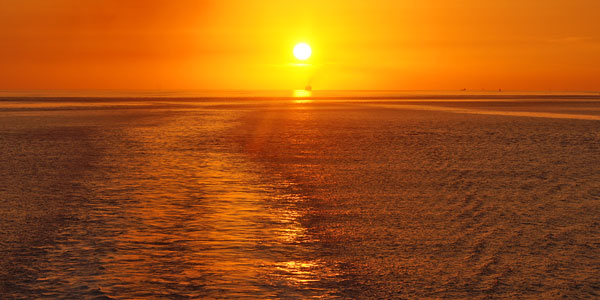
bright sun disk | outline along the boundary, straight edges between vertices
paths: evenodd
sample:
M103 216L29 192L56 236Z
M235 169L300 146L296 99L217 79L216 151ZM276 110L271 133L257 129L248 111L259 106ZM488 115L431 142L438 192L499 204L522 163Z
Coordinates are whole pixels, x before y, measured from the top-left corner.
M298 59L300 60L304 60L308 59L311 55L312 51L309 45L305 43L299 43L294 47L293 52L294 56Z

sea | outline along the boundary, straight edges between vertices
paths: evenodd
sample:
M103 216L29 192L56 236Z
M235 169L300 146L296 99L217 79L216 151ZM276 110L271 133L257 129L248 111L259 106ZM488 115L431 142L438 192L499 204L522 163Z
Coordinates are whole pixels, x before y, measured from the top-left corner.
M0 91L0 299L595 299L600 298L600 93L485 92L309 91Z

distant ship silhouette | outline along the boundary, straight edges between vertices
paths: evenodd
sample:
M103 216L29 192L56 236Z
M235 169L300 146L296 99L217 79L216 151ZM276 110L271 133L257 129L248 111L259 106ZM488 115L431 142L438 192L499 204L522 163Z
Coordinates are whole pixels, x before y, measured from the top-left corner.
M305 88L306 91L311 91L312 89L313 88L309 85L308 84Z

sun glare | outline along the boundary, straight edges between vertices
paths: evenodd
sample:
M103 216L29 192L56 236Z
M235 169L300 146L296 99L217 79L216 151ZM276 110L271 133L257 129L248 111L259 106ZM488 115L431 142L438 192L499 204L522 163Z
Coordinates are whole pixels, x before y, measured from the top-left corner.
M294 47L293 52L294 55L297 59L302 60L306 60L306 59L310 58L312 51L309 45L305 43L299 43Z

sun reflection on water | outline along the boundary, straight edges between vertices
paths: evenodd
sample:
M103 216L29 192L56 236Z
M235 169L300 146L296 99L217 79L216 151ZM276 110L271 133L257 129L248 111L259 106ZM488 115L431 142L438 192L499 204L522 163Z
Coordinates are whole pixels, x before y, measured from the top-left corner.
M74 298L88 298L84 293L100 294L117 299L158 299L170 294L177 298L210 299L235 298L258 299L276 299L281 297L293 299L319 299L336 295L338 286L333 283L339 275L329 261L320 257L318 242L302 220L307 216L307 197L291 179L253 160L251 155L267 143L265 137L276 127L270 122L258 122L253 125L251 139L242 153L236 151L238 133L232 133L240 115L224 110L196 113L190 110L166 115L158 119L153 116L118 123L96 141L107 153L95 163L97 169L80 183L88 190L94 191L83 204L85 223L76 222L65 224L58 234L56 245L49 249L40 269L52 271L40 276L39 289L57 289L81 291ZM295 110L286 116L290 122L308 122L311 115L301 110ZM290 143L301 144L303 139L288 139ZM312 130L301 134L314 135Z
M320 280L315 275L314 269L320 268L320 264L317 262L306 262L292 261L288 261L277 264L277 269L284 274L288 275L288 280L295 284L305 284Z
M222 131L222 124L230 121L210 118L203 121L184 117L159 127L143 127L128 131L128 139L138 141L145 154L133 156L121 164L129 163L131 173L115 173L114 186L134 187L139 193L128 194L131 200L120 206L120 212L128 217L116 220L108 230L119 230L114 252L101 259L106 269L103 273L107 295L120 294L118 286L128 286L133 290L144 289L149 291L159 286L188 283L189 288L180 291L187 296L219 297L226 295L242 295L255 298L268 298L284 289L286 293L305 299L332 292L321 288L319 282L334 275L312 255L311 241L307 229L300 221L304 214L298 205L304 201L304 196L289 192L294 183L281 181L276 186L261 178L260 167L238 154L207 149L198 152L197 145L211 136L218 136ZM136 176L129 178L123 174L153 175L141 180ZM309 91L303 91L297 95L311 96ZM106 195L109 199L120 195Z
M295 98L299 98L294 100L294 103L309 103L313 102L313 100L308 98L312 96L312 92L308 90L294 90L293 93L293 97Z

